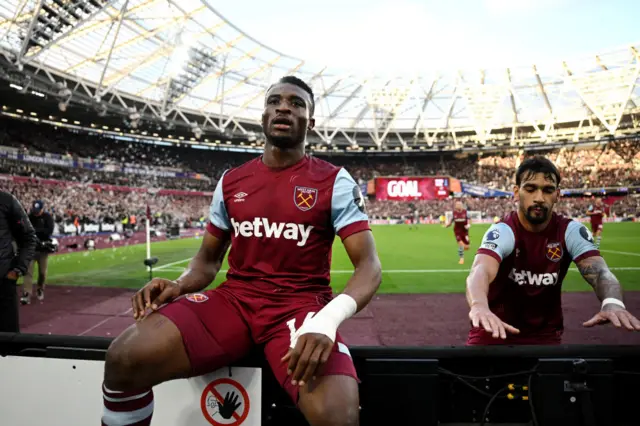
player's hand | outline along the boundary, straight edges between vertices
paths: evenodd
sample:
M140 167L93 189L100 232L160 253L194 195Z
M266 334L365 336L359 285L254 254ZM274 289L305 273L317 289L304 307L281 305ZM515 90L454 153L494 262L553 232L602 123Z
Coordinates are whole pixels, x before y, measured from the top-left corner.
M291 375L292 385L297 385L302 386L316 376L329 358L334 344L328 336L318 333L309 333L300 335L294 348L289 350L287 354L282 358L282 362L288 362L288 369L287 374Z
M474 328L481 327L489 333L492 333L492 337L506 339L506 333L514 334L518 334L520 331L516 328L500 320L495 314L491 312L489 308L484 306L475 305L470 309L469 317Z
M467 226L466 224L464 228L467 230L471 229L470 228L470 226L468 223Z
M181 292L179 284L174 281L160 278L154 278L135 294L132 298L133 317L137 320L142 320L146 315L147 308L153 311L157 310L160 306L171 301L180 296Z
M619 306L611 304L608 304L599 312L589 320L583 323L583 327L591 327L602 324L611 323L617 328L621 328L623 327L631 331L640 331L640 320L639 320L626 310Z

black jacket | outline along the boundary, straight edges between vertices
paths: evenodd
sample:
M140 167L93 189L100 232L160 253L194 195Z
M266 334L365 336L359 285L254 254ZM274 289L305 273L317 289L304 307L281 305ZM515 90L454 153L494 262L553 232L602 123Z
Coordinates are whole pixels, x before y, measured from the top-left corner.
M4 191L0 191L0 279L4 278L10 270L16 269L25 274L27 270L29 262L35 257L35 248L37 240L35 231L25 211L17 199L11 194ZM12 243L15 239L19 253L15 253Z
M51 240L53 234L54 228L54 221L52 217L49 213L43 212L41 215L29 214L29 219L32 225L35 230L36 235L39 240L43 242Z

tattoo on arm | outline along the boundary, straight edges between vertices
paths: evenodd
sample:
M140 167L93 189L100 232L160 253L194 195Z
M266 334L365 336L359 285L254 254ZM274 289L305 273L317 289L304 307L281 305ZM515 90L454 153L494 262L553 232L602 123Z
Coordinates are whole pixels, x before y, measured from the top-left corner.
M602 301L606 298L615 298L622 301L622 290L620 284L615 276L610 270L602 257L594 256L580 261L577 266L581 274L584 278L594 289L598 298Z

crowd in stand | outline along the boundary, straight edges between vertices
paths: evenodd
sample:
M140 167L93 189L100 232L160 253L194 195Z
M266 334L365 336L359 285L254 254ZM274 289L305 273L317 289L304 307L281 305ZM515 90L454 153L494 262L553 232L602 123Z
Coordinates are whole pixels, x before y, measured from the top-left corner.
M27 182L0 181L0 189L14 193L27 209L36 198L44 201L58 223L91 223L120 220L131 215L143 216L147 205L163 223L197 221L206 218L211 195L217 180L226 169L254 158L257 154L198 150L188 147L167 147L134 142L117 141L108 137L92 135L46 125L37 125L0 118L0 147L10 147L32 155L56 154L75 159L81 158L117 165L153 168L202 174L204 179L146 176L123 173L119 171L103 171L26 162L16 159L0 158L0 175L29 177ZM360 184L378 176L424 176L445 175L493 188L512 190L514 170L529 153L518 152L501 155L430 156L418 153L384 157L360 156L356 157L330 156L322 158L347 169ZM564 148L558 151L545 153L561 170L564 188L584 188L618 186L640 186L640 142L618 142L590 149ZM368 210L373 218L401 218L411 216L416 208L422 217L436 218L452 208L453 200L406 203L370 200ZM468 210L481 211L484 217L500 216L516 207L511 199L464 198ZM143 192L109 191L92 188L87 184L106 184L133 187L207 191L206 195L152 195L157 191ZM582 216L593 201L587 198L563 198L556 210L573 217ZM628 197L616 199L611 211L618 216L635 216L640 213L639 198ZM43 185L41 179L56 179L71 183L64 185Z
M444 175L454 177L475 184L483 185L493 189L508 190L512 189L514 171L523 160L532 155L545 155L558 166L562 173L562 187L567 188L583 188L629 186L640 186L640 141L625 141L607 144L601 147L589 149L563 148L554 152L521 152L498 155L493 154L484 156L470 155L466 158L423 157L413 156L419 160L411 159L411 155L404 156L400 161L393 157L374 162L352 161L343 163L356 178L366 180L379 176L397 175L414 176Z
M640 185L640 141L624 141L612 143L595 149L580 149L563 148L558 151L545 153L562 171L562 185L566 188L596 188L605 187L636 186ZM466 178L490 185L497 189L507 189L512 185L512 172L526 156L523 152L516 155L492 156L478 159L476 171L469 174L468 168L457 176L462 179Z
M35 180L25 182L0 181L0 189L15 194L27 211L35 200L41 200L45 201L45 208L53 215L55 223L62 224L118 223L133 216L143 218L146 214L147 204L155 221L168 225L174 223L196 222L207 217L206 213L211 201L210 197L198 196L155 195L144 192L123 192L108 191L97 189L84 185L44 185Z

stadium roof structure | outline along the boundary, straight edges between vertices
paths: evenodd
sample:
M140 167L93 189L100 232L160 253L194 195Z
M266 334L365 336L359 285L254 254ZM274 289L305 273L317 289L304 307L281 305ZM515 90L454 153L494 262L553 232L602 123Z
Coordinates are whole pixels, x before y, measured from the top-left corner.
M640 121L635 117L640 110L640 44L632 44L588 57L522 67L417 73L413 76L352 75L325 67L316 67L265 45L233 25L204 0L3 0L0 4L0 56L27 80L50 84L62 111L68 103L88 98L99 113L118 111L134 123L141 119L179 123L190 127L197 136L210 131L245 135L249 141L260 137L260 117L266 88L283 75L294 74L310 83L316 95L316 128L309 140L320 149L335 147L360 150L458 149L476 146L512 146L608 137L640 133ZM28 90L12 73L16 89Z

